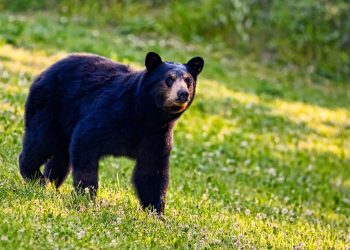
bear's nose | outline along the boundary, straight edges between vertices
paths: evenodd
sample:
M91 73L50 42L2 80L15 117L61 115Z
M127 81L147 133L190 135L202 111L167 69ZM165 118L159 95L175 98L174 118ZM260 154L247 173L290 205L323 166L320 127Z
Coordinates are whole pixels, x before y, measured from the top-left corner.
M180 90L179 92L178 90L178 94L177 92L179 102L187 102L189 96L189 92L185 90Z

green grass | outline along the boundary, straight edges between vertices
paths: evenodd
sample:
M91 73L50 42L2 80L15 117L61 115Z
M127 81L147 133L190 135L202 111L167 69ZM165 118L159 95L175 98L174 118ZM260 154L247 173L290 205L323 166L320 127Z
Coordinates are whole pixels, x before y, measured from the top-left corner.
M194 248L295 249L343 249L350 246L350 168L350 87L288 67L274 67L242 57L227 47L204 44L185 44L170 34L161 38L155 33L139 32L134 36L119 27L102 27L71 18L66 19L56 15L36 12L31 14L0 13L0 249L48 249L169 248ZM141 68L146 52L151 50L159 52L164 59L184 62L194 55L202 55L206 60L206 66L199 80L197 97L192 106L179 121L175 131L175 146L171 160L171 178L164 220L140 209L130 182L133 162L123 159L107 158L100 163L100 191L95 203L72 194L71 177L57 193L51 186L46 189L24 183L19 175L17 161L23 133L23 111L25 99L32 79L47 66L72 51L94 52Z

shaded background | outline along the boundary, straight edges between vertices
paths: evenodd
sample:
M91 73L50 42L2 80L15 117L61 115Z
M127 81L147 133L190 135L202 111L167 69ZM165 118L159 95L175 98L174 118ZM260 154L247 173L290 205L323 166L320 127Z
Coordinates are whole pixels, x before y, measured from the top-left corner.
M232 49L244 55L249 54L264 63L296 66L306 70L311 74L339 80L349 80L350 70L350 2L346 0L300 0L296 1L276 0L236 0L222 1L218 0L184 1L150 1L116 0L98 1L64 0L60 1L50 0L0 0L0 10L23 11L52 11L62 16L61 22L77 22L84 25L117 27L120 34L129 34L138 35L156 33L156 38L176 37L187 42L196 43L205 43L214 50ZM14 42L9 34L0 37L7 42ZM21 32L20 28L11 32ZM92 48L83 48L93 52Z

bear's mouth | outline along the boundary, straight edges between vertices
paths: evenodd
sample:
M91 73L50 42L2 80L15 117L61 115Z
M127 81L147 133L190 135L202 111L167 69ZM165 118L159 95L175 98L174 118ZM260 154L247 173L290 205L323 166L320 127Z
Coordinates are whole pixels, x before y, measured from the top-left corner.
M163 110L167 112L167 113L174 114L180 113L184 111L187 107L189 102L188 101L184 102L183 102L176 100L168 98L169 99L164 100L163 105Z
M187 102L186 100L186 102L178 101L174 101L173 104L174 106L181 107L186 106Z
M169 108L168 111L170 114L175 114L180 113L183 109L180 107L171 107L173 108Z
M182 112L186 109L187 105L187 103L172 103L172 105L170 105L167 107L167 111L170 113L175 114Z

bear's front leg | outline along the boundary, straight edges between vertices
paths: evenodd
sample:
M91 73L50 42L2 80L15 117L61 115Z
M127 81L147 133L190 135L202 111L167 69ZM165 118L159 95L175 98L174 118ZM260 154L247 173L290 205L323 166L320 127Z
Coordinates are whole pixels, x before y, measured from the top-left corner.
M171 147L171 136L163 135L155 136L144 141L141 144L138 151L138 155L136 160L136 164L133 175L133 182L140 201L143 208L148 208L155 209L158 214L163 214L165 206L165 198L168 186L169 178L169 159Z
M158 214L162 214L164 212L165 204L165 199L166 193L168 186L169 174L168 157L161 160L150 165L146 164L142 158L137 160L136 166L134 170L133 179L134 184L140 201L143 208L148 208L155 209Z
M86 192L87 191L90 193L91 197L95 197L97 192L98 186L98 160L96 159L74 159L74 157L72 162L73 176L73 184L76 191L81 194Z

